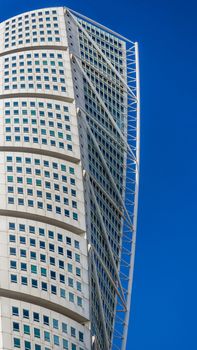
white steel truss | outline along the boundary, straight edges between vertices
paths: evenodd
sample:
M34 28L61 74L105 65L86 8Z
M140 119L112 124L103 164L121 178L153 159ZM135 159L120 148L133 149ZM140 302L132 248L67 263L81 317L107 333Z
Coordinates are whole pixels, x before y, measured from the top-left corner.
M83 124L87 131L98 153L104 168L118 197L123 220L123 230L119 269L118 271L108 237L107 231L102 216L91 181L91 176L86 168L85 182L94 202L102 229L102 233L108 248L109 255L116 277L115 281L97 252L93 245L91 245L91 257L99 303L105 345L107 350L113 349L122 350L126 350L126 345L131 302L131 298L136 241L137 220L139 181L140 134L140 104L139 71L138 44L134 43L105 27L78 13L69 9L65 9L65 13L80 30L116 76L117 81L124 86L124 89L127 93L127 100L126 113L128 118L127 129L127 134L123 133L110 112L96 88L84 69L83 64L83 59L72 54L71 58L73 62L77 63L78 68L107 116L111 124L117 132L121 141L113 139L113 142L121 142L119 146L127 153L127 163L125 167L125 197L122 197L117 188L114 179L111 174L107 162L104 157L91 128L91 124L88 122L87 117L97 123L107 137L112 137L106 129L80 106L78 106L83 120ZM125 65L127 69L127 82L123 77L116 69L80 22L81 19L91 23L126 42L129 46L126 53L126 58ZM98 275L96 265L96 258L102 266L112 284L117 295L117 303L116 318L114 324L114 334L112 345L107 332L103 307L104 302L100 288ZM113 202L113 198L109 199Z

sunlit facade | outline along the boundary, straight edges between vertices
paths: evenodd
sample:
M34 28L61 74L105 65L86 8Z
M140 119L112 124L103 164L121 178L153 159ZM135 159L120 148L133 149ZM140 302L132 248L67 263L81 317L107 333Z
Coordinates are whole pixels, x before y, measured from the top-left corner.
M104 27L66 8L60 7L31 11L12 18L0 24L0 217L0 350L10 349L39 350L66 349L72 350L109 349L125 349L129 317L135 247L139 165L139 82L137 45Z

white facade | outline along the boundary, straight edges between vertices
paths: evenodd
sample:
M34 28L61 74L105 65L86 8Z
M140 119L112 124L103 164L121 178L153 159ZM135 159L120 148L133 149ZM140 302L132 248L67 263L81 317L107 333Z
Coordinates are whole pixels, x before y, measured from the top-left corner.
M125 349L132 281L136 226L139 164L139 97L136 93L139 89L138 81L136 45L127 48L126 39L104 27L68 9L60 7L31 11L12 18L0 24L0 224L0 350L22 349L27 350L50 350L55 349L82 350L98 349L105 350L118 348ZM116 325L117 310L121 307L121 327ZM131 76L131 85L128 72L130 63L127 51L131 57ZM130 142L129 117L132 125L132 136ZM129 239L125 229L127 224L129 228Z

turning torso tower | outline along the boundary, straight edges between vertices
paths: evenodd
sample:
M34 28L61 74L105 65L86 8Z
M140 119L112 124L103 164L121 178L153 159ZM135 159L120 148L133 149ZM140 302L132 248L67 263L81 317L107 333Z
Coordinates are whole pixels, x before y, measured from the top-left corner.
M22 349L27 350L95 350L126 349L126 345L134 265L138 195L139 163L139 85L138 46L115 32L67 8L59 7L27 12L0 23L0 350Z

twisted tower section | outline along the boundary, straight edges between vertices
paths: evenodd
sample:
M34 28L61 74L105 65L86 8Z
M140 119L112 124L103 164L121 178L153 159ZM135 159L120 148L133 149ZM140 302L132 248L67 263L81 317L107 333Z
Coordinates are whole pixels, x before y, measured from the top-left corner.
M32 11L12 18L0 24L0 216L0 349L48 350L52 349L93 350L125 349L129 318L135 250L139 178L139 131L140 127L138 46L122 36L84 16L69 9L60 7Z
M0 326L0 349L86 349L90 350L89 319L89 291L84 196L77 116L64 12L64 8L49 8L19 15L4 22L0 25L0 148L0 302L1 321Z

